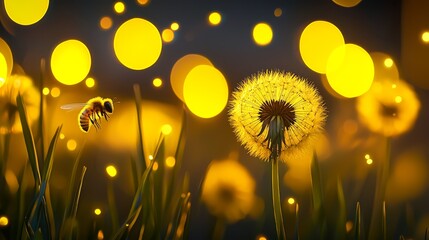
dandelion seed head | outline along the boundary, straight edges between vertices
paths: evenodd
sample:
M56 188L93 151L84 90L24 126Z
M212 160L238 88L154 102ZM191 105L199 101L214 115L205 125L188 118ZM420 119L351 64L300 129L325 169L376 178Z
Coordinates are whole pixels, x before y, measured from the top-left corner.
M268 161L273 154L281 160L284 161L289 158L301 155L304 152L311 150L317 135L321 134L326 117L326 111L321 97L315 88L303 79L291 73L275 71L266 71L251 76L244 81L236 90L233 94L233 99L230 104L229 116L230 122L238 139L251 155L262 159ZM270 132L269 121L277 118L283 123L280 133L280 140L270 143L269 137L273 134Z

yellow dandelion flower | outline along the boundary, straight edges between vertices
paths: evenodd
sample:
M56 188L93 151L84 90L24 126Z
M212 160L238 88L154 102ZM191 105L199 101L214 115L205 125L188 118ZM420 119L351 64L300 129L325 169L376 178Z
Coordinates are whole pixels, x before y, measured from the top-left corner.
M32 80L28 76L20 75L11 75L6 81L4 85L0 89L0 129L2 133L8 132L15 133L22 131L21 123L19 117L17 105L16 98L20 93L23 98L26 108L27 116L29 124L30 124L37 119L39 115L40 95L38 91L34 86Z
M371 131L379 133L385 136L397 136L409 130L413 125L417 117L420 107L420 102L414 90L405 82L401 80L392 81L388 79L384 79L373 83L372 87L368 92L357 99L356 105L360 121L370 129Z
M202 194L201 199L206 205L211 214L224 219L228 222L232 223L242 219L250 213L253 207L254 199L255 184L254 180L247 170L238 161L229 159L227 160L217 161L213 161L210 165L206 174L202 187Z
M233 98L229 112L231 124L238 139L250 153L252 155L267 161L271 159L278 158L283 161L296 156L300 156L312 148L316 136L321 133L326 117L326 111L322 99L317 90L303 79L291 73L287 73L276 71L266 71L252 76L244 81L233 94Z

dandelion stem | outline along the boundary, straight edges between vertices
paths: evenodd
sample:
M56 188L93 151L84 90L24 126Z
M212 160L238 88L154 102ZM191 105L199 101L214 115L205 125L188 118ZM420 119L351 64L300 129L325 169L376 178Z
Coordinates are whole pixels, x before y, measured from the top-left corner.
M214 240L219 240L223 239L224 234L225 230L225 220L221 217L217 217L217 219L214 228L212 238Z
M281 205L280 192L279 183L278 162L278 158L272 158L272 197L273 203L274 217L276 226L276 230L277 234L279 240L283 240L286 239L285 231L284 227L283 220Z

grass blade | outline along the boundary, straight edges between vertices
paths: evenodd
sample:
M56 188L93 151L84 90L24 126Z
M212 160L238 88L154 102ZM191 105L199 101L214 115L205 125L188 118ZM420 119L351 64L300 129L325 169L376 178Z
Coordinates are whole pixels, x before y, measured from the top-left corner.
M145 158L143 143L143 129L141 121L142 117L141 110L141 98L140 87L137 83L133 85L135 98L136 111L137 115L138 133L138 157L142 165L142 169L141 173L145 171L147 167L146 163Z
M356 207L355 219L354 224L354 239L356 240L360 240L363 235L361 231L361 225L362 227L361 220L361 215L360 204L361 203L357 202Z
M347 216L346 215L346 206L342 183L341 179L338 176L337 182L337 186L338 206L338 215L336 231L336 239L345 239L346 237L346 228L345 230Z
M29 126L28 123L26 116L25 105L24 107L22 96L18 94L17 98L16 99L18 110L21 122L25 143L27 150L28 158L30 162L36 186L40 186L41 182L40 172L39 167L38 161L36 153L36 147L34 143L34 140L33 135Z
M295 238L293 239L298 240L300 239L299 228L299 205L300 204L296 203L295 208Z
M45 74L45 63L46 63L44 58L42 58L40 63L40 67L41 71L39 84L40 94L39 110L38 131L39 139L40 143L39 156L38 156L41 160L45 159L44 150L44 130L43 126L44 112L44 107L43 109L44 103L44 95L42 91L43 91L44 85L43 83Z

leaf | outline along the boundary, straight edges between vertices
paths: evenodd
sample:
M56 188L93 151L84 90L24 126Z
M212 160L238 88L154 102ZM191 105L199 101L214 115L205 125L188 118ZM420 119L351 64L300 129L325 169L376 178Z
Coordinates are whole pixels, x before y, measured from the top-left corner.
M34 140L33 135L27 121L25 108L22 97L19 93L16 99L18 110L21 122L26 148L27 150L28 158L30 162L34 178L35 184L39 187L41 183L41 180L39 166L36 151L36 147L34 143Z

